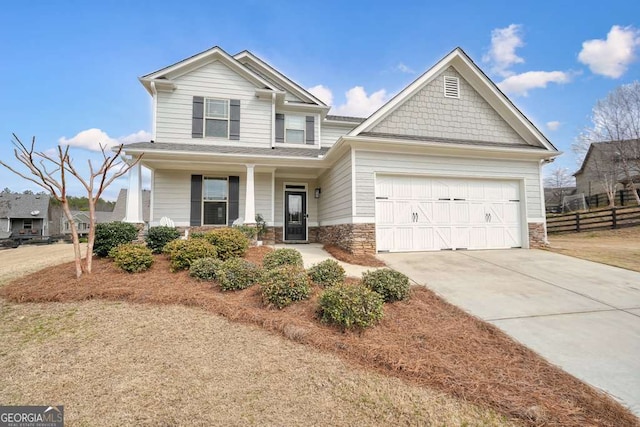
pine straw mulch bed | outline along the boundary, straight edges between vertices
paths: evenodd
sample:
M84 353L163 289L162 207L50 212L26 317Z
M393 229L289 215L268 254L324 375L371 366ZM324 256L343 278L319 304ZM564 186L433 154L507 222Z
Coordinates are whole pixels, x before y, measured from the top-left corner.
M320 288L315 288L311 299L280 310L265 308L262 303L258 286L236 292L221 292L218 287L192 279L187 272L169 273L168 260L158 255L150 271L133 275L120 271L109 260L99 259L94 261L94 273L76 280L72 263L50 267L12 282L0 289L0 296L14 302L63 302L103 299L138 303L171 304L199 307L232 320L260 326L267 330L279 333L291 339L338 355L348 361L365 368L404 379L411 383L436 389L477 404L490 407L507 416L532 425L584 426L588 425L621 426L638 425L638 419L619 403L549 363L532 351L514 341L495 327L469 315L422 287L413 287L409 300L385 305L385 317L379 325L363 332L344 332L317 321L316 307ZM247 258L255 262L260 260L269 248L251 248Z
M346 263L368 267L384 267L386 264L381 260L372 255L368 254L360 255L354 255L335 245L325 244L322 248L329 253L335 258Z

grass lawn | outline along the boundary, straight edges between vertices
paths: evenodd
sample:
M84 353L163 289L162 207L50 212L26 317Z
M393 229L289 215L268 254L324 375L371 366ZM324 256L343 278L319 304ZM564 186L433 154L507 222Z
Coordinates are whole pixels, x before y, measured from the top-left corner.
M464 313L423 287L413 287L409 300L385 305L385 317L379 325L363 332L344 332L318 322L316 310L319 288L315 287L312 298L281 310L264 308L257 286L238 292L223 292L216 286L190 278L186 272L168 273L168 261L160 255L149 271L133 275L121 272L108 260L96 260L93 274L75 281L71 263L57 266L26 276L0 288L3 303L0 331L16 347L5 347L0 355L0 370L13 373L0 386L0 402L53 402L67 405L68 416L79 424L169 424L352 425L501 425L516 424L577 426L590 425L636 425L638 420L617 402L552 365L494 327ZM267 248L251 249L248 258L258 262ZM110 418L93 422L90 418L95 411Z
M584 259L640 272L640 227L631 227L615 230L605 230L563 234L549 234L550 246L547 250Z

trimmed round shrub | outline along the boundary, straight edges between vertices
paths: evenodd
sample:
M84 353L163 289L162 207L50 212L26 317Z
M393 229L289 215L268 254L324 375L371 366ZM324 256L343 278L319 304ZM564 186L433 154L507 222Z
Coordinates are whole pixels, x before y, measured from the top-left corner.
M197 278L201 280L209 281L213 281L217 279L217 275L220 268L223 262L216 258L208 257L206 258L200 258L195 260L191 262L189 270L191 276Z
M112 248L109 253L109 257L113 258L115 265L125 271L132 273L137 273L149 269L154 260L151 250L145 246L138 244L128 243Z
M346 276L344 268L336 261L332 259L327 259L313 266L307 271L312 281L324 287L329 287L344 282Z
M384 301L383 297L379 294L362 285L356 285L338 284L326 290L322 293L319 299L319 303L322 321L338 325L344 328L365 328L373 325L383 318L383 309Z
M152 250L154 254L159 254L167 243L180 237L180 233L175 227L161 226L155 227L150 227L146 236L145 239L147 246Z
M309 298L311 291L311 286L309 278L304 269L298 266L292 265L285 265L264 271L261 280L261 290L263 301L265 305L272 305L280 309L285 307L296 301L303 300Z
M245 253L249 246L250 241L243 232L236 228L219 228L207 232L204 236L206 240L215 246L217 250L219 259L225 260L236 257L242 257Z
M110 250L120 245L131 243L137 238L138 232L137 228L132 223L118 222L112 222L108 223L101 223L96 225L94 245L93 251L95 255L102 257L108 256Z
M192 262L200 258L217 258L217 253L216 248L210 243L203 239L188 239L184 240L180 239L172 241L165 245L163 252L170 258L170 269L174 272L180 270L189 269Z
M270 270L278 267L287 265L296 266L302 268L303 266L303 260L300 252L294 249L286 248L279 248L265 255L263 259L263 264L264 268Z
M409 293L409 281L408 277L401 273L390 269L380 269L363 273L362 282L365 286L381 295L385 301L389 302L398 300L402 300L408 297Z
M242 258L232 258L223 262L217 274L217 279L223 291L245 289L257 282L260 277L261 271L259 267L252 263Z

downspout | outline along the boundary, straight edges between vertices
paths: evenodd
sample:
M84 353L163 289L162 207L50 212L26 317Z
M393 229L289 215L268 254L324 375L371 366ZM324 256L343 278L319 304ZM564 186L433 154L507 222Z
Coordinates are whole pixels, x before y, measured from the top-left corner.
M544 190L543 177L543 165L546 163L550 163L554 160L544 159L539 160L539 181L540 189L541 209L541 214L544 221L544 244L548 245L549 243L547 235L546 216L546 206Z
M275 147L275 136L276 106L276 95L274 91L272 94L272 113L271 134L271 148L274 149Z

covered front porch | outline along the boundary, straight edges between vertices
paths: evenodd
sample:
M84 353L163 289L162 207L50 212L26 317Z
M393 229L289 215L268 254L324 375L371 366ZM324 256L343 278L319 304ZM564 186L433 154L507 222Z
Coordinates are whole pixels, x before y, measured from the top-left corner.
M294 242L318 242L319 200L322 196L318 178L324 171L317 160L308 166L298 159L296 166L271 162L242 162L216 159L209 161L186 159L179 160L153 157L145 153L143 159L130 172L129 190L127 194L127 215L124 221L141 223L141 167L151 170L151 197L149 226L161 225L163 218L170 219L176 227L183 229L229 226L235 224L255 225L257 218L262 218L267 228L267 234L261 238L267 243Z

